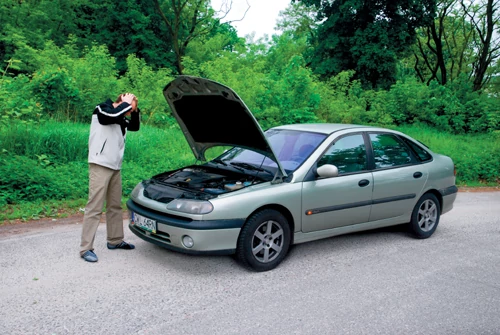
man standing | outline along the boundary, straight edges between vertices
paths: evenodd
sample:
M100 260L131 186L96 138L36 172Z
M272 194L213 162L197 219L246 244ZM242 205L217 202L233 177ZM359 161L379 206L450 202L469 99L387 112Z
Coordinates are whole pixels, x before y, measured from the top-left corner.
M92 118L89 141L89 153L88 157L89 167L89 196L84 215L81 240L80 255L83 259L89 262L97 262L98 258L94 252L93 244L102 213L104 202L106 203L107 249L135 249L134 245L123 241L124 235L121 203L122 191L121 168L125 145L125 139L127 131L138 131L140 127L140 113L137 107L138 101L136 97L130 93L121 94L114 103L109 99L95 107Z

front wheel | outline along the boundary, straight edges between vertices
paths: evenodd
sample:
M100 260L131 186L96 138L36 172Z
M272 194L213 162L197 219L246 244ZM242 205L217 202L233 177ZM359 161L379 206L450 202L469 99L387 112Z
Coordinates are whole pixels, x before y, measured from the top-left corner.
M437 227L439 222L440 216L441 211L439 202L435 195L428 193L422 196L417 203L412 213L411 220L409 224L409 229L412 234L416 237L422 239L428 238L433 234Z
M287 219L278 211L270 209L265 209L254 214L250 217L242 229L238 240L238 244L236 254L237 259L245 266L255 271L267 271L275 268L285 257L289 249L291 232Z

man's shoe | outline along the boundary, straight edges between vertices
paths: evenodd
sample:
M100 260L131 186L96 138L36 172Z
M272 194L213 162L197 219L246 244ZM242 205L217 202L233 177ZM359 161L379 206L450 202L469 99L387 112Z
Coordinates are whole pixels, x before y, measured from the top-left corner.
M130 250L135 248L136 247L132 244L128 243L124 241L123 241L116 245L113 245L109 243L107 243L107 248L110 249L123 249Z
M96 255L92 250L88 250L82 255L81 256L85 261L90 262L97 262L98 260L97 256Z

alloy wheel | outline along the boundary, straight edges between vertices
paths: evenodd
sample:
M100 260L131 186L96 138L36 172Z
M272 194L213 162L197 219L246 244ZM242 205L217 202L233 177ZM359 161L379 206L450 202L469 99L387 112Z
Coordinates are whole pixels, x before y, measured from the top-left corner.
M284 243L284 232L282 226L278 222L271 220L262 223L255 231L252 238L252 252L256 260L263 263L271 262L279 256L282 250Z
M437 207L433 200L428 199L423 202L419 208L418 215L418 224L421 230L425 232L432 230L437 221L438 216Z

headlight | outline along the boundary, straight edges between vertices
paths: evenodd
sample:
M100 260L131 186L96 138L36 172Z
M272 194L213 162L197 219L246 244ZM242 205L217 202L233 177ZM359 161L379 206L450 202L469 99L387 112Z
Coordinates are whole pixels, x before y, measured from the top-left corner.
M167 204L167 209L180 212L192 214L205 214L210 213L213 209L213 205L209 201L199 200L180 199L176 199Z
M131 193L131 197L136 199L136 198L140 197L139 196L143 190L142 182L136 185L136 186Z

